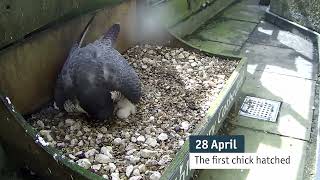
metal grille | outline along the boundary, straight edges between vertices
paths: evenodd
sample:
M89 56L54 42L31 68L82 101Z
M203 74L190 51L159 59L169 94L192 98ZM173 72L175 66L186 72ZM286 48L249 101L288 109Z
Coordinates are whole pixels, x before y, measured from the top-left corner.
M270 100L255 97L247 96L246 97L240 109L239 114L243 116L254 118L261 120L273 122L277 122L276 121L280 108L281 102Z

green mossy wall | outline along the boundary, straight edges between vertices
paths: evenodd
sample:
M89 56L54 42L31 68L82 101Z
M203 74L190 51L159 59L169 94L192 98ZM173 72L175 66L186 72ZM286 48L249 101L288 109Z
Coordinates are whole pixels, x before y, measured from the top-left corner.
M320 32L320 1L318 0L272 0L271 3L270 8L271 12L272 12L285 18L295 22L309 28L318 32Z

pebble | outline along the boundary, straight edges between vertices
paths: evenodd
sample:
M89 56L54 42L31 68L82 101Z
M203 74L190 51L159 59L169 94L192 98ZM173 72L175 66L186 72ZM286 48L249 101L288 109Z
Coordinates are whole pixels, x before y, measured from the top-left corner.
M50 136L51 130L41 130L40 133L40 135L44 136L45 139L50 142L54 140L53 139L51 135Z
M158 163L159 165L163 166L172 160L172 158L170 158L170 155L163 155Z
M57 147L64 148L62 147L66 147L66 144L63 142L59 143L57 143Z
M144 158L148 158L152 156L156 155L157 152L155 151L150 150L146 149L144 149L140 151L140 155Z
M109 148L108 148L104 146L102 148L101 146L100 153L102 153L103 154L108 155L110 152Z
M73 155L71 154L67 155L69 156L69 158L73 160L77 158Z
M143 173L146 171L146 167L145 164L142 164L138 166L139 171Z
M160 141L164 141L168 139L168 135L165 133L161 133L158 137L158 138Z
M131 142L137 142L137 138L133 137L131 137Z
M183 121L181 124L181 129L185 130L186 131L189 129L190 125L191 124L187 121Z
M150 180L158 180L162 177L161 176L160 172L156 171L157 172L153 172L150 176Z
M138 175L140 176L133 176L128 179L130 180L141 180L142 178L142 176Z
M128 151L127 151L126 155L131 155L138 150L136 149L132 149Z
M126 132L124 133L125 139L130 139L131 135L129 132Z
M99 152L95 149L91 149L84 153L85 157L88 158L95 155L95 154Z
M97 135L97 139L102 139L103 138L103 134L99 133Z
M111 176L112 180L120 180L119 173L120 172L113 172L115 173L111 173Z
M193 67L197 66L197 63L196 62L192 62L191 65Z
M91 131L89 127L85 126L83 127L83 131L87 133Z
M135 164L139 162L140 162L140 160L141 158L137 156L131 155L127 156L126 155L126 159L128 159L131 164Z
M71 126L76 122L74 120L70 119L66 119L65 121L65 125L67 126Z
M70 143L71 146L74 146L78 144L78 140L76 139L72 139Z
M180 148L181 147L182 147L184 143L184 140L179 140L178 144Z
M95 164L97 165L92 165L91 168L92 169L96 171L99 171L100 170L102 165L100 164Z
M146 65L142 65L142 69L147 69L149 67Z
M135 139L139 142L145 142L145 137L140 135L140 136L137 137L139 138Z
M78 131L76 135L78 137L83 136L83 135L82 131Z
M122 139L120 138L115 138L113 142L115 145L120 145L122 143Z
M104 178L105 179L109 179L108 175L105 174L101 176Z
M44 129L45 125L44 124L40 119L39 121L38 119L37 124L41 129Z
M80 145L80 147L84 145L84 144L83 140L80 140L78 144L79 147Z
M192 55L191 54L188 58L189 60L193 60L197 58L196 57Z
M128 165L126 169L125 173L126 171L126 176L129 177L131 176L131 172L132 173L134 168L133 165L129 165L129 167Z
M181 52L178 56L179 59L184 59L185 57Z
M96 154L95 159L96 162L101 163L105 163L103 164L111 162L111 158L109 156L102 154Z
M156 139L149 137L151 138L147 138L146 143L147 144L151 146L152 147L156 147L158 144Z
M91 166L91 161L90 163L89 159L78 159L80 160L76 161L77 164L82 167L86 169L89 169Z
M81 122L77 121L79 122L74 123L70 128L71 131L79 130L81 127Z
M140 176L140 170L138 169L134 169L132 174L135 176Z
M103 126L103 127L100 128L100 131L105 134L106 133L108 133L108 129L107 128Z
M111 172L114 172L117 168L115 164L113 163L109 163L108 166Z

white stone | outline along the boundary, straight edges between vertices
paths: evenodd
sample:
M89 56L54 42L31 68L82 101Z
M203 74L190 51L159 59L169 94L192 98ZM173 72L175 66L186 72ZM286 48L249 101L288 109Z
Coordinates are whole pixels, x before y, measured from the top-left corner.
M73 155L71 154L67 155L69 156L69 158L74 160L75 159L77 158Z
M100 153L107 155L109 152L110 154L110 152L109 148L108 148L104 146L102 148L101 146Z
M131 135L129 132L125 132L124 135L126 139L130 139Z
M139 176L140 174L140 173L139 169L134 169L132 175L135 176Z
M76 135L78 137L83 136L83 135L82 131L78 131Z
M66 146L64 142L60 142L62 143L57 143L57 147L61 147L62 148Z
M169 156L171 155L163 155L158 163L159 165L163 166L172 160L173 159Z
M64 136L64 140L68 141L69 139L70 141L70 136L68 134Z
M156 155L157 152L155 151L150 150L146 149L144 149L140 151L140 155L144 158L148 158L153 156Z
M131 137L131 142L137 142L137 138L133 137Z
M119 173L120 172L113 172L115 173L111 173L111 176L112 180L120 180Z
M109 158L113 158L113 156L110 152L110 150L106 147L102 147L100 150L101 153L108 156Z
M80 160L76 161L77 164L82 167L86 169L89 169L91 166L91 161L90 163L89 159L78 159Z
M107 128L103 126L103 127L100 128L100 131L103 133L107 133L108 131L108 129Z
M180 53L178 56L179 59L182 59L186 57L182 54L184 53Z
M181 147L182 147L184 143L184 140L179 140L178 144L180 148Z
M133 176L128 179L130 180L141 180L142 178L142 176Z
M140 142L145 142L145 137L141 135L139 137L138 135L137 141Z
M131 155L136 151L138 151L136 149L132 149L128 151L127 150L126 155Z
M78 140L77 139L73 139L70 141L70 145L73 146L77 145L78 144Z
M161 178L161 174L157 171L156 171L151 174L153 175L150 175L150 180L159 180Z
M145 164L142 164L138 166L139 171L143 173L146 171L146 167Z
M158 137L158 138L160 141L164 141L168 139L168 135L165 133L161 133Z
M50 142L54 140L53 139L51 135L50 136L51 130L41 130L40 133L40 135L44 136L45 139Z
M192 62L191 65L193 67L197 66L197 63L196 62Z
M79 141L78 146L83 146L84 144L83 140L80 140L80 143Z
M116 169L116 165L113 163L109 163L108 165L110 169L110 172L114 172Z
M139 157L132 155L128 155L130 156L125 156L125 159L128 159L131 164L135 164L139 162L140 162L140 157Z
M83 131L87 132L87 133L91 131L89 127L85 126L83 127Z
M181 129L185 130L186 131L189 129L190 125L191 124L187 121L183 121L181 124Z
M68 127L73 125L75 122L73 119L66 119L65 121L65 125Z
M73 131L81 129L81 122L77 122L73 124L70 128L71 131Z
M85 157L88 158L95 155L95 154L99 152L95 149L91 149L84 153Z
M92 169L96 171L99 171L100 170L102 165L100 164L95 164L97 165L92 165L91 168Z
M95 159L96 162L101 163L105 163L103 164L111 162L111 158L109 156L102 154L96 154Z
M103 138L103 134L102 133L98 133L97 135L97 139L102 139Z
M105 179L109 179L108 175L105 174L101 176L104 178Z
M148 137L145 143L153 147L156 147L158 144L156 139L150 137L149 139Z
M122 139L120 138L115 138L113 142L115 145L120 145L122 143Z
M129 177L131 176L131 172L132 173L134 168L133 165L129 165L128 167L127 165L126 172L126 176Z
M187 58L190 60L193 60L197 58L193 55L191 55Z

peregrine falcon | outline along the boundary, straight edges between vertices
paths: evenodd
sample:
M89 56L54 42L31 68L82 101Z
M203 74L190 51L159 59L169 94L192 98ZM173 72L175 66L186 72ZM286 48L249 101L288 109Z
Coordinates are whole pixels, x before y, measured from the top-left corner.
M83 47L81 45L88 28L94 17L92 17L82 33L78 41L73 46L70 51L68 58L64 64L56 82L56 85L54 97L56 106L60 109L70 112L82 112L87 114L94 119L105 120L113 115L114 110L117 110L117 116L120 118L127 118L130 114L135 113L135 104L138 103L142 95L141 87L141 83L138 76L134 70L124 58L113 46L114 45L120 30L120 24L113 24L109 30L99 39ZM114 96L121 93L121 97L115 100Z

